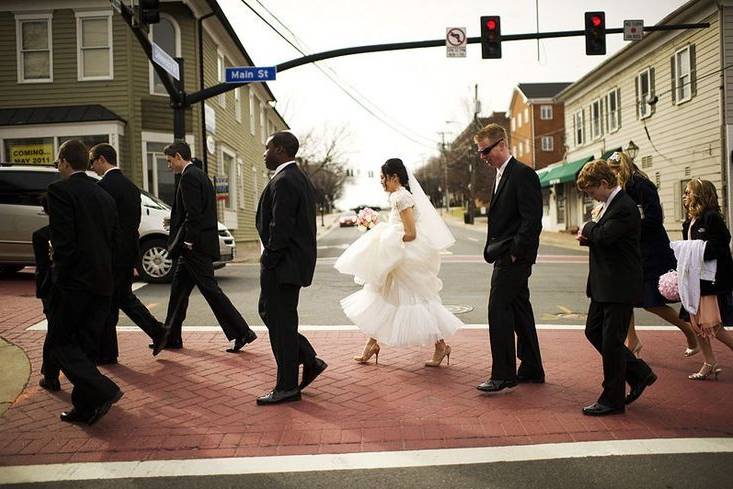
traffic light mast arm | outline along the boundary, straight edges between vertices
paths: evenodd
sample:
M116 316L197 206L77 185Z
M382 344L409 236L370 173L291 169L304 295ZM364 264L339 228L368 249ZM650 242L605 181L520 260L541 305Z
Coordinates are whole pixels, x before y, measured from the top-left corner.
M281 63L276 66L278 72L315 62L349 55L400 50L445 46L445 39L433 40L371 45L337 49L309 55ZM187 95L184 103L188 106L221 94L240 86L246 85L250 82L241 83L222 83ZM537 33L501 35L501 42L566 37L580 37L585 36L585 30L577 30L573 31L564 31ZM644 26L644 32L708 28L710 23L697 23L695 24L682 24L659 26ZM481 37L471 37L466 39L468 44L477 44L481 42ZM606 34L616 34L623 33L623 28L606 29Z
M142 30L133 26L133 20L134 14L131 8L125 5L124 2L120 2L120 13L125 22L130 26L133 33L147 56L165 88L171 98L172 103L183 104L184 94L176 86L171 76L160 66L152 60L152 46L149 40Z

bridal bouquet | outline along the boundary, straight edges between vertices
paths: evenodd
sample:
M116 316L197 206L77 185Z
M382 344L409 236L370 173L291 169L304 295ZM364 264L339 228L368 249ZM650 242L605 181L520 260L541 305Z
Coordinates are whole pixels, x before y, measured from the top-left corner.
M660 276L658 286L658 290L663 297L670 301L678 301L680 300L678 284L678 275L675 269Z
M368 206L360 210L357 216L357 226L360 232L365 232L374 227L379 221L379 214Z

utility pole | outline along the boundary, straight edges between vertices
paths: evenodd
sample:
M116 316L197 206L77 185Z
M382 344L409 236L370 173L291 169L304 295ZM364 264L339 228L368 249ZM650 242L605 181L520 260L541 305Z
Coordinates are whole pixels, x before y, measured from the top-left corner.
M439 131L438 133L441 137L441 153L443 162L444 178L443 176L444 191L443 195L444 207L447 214L449 211L448 182L448 166L446 146L445 139L446 131Z
M469 184L470 190L469 194L468 215L468 223L473 225L475 216L475 206L476 194L475 190L476 186L476 175L478 167L480 163L480 158L477 152L471 151L471 143L469 140L469 172L470 180ZM474 89L474 104L473 123L477 131L481 125L479 118L479 115L481 111L481 105L478 96L478 84L475 84Z

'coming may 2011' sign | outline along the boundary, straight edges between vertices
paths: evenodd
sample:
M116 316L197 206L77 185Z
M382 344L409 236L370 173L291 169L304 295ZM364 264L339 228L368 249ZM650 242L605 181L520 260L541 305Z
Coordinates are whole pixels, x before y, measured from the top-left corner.
M54 149L52 143L43 143L31 144L25 143L21 144L5 143L9 145L8 152L11 161L16 163L35 164L51 164L54 160Z

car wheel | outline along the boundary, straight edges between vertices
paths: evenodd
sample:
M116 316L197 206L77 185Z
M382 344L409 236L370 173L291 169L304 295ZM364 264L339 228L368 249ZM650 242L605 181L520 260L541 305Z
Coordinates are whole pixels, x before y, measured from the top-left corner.
M151 283L167 283L172 280L173 262L168 256L167 243L163 240L156 239L144 242L141 246L141 251L137 268L141 280Z
M24 268L26 266L22 265L0 265L0 276L7 276L12 275L18 272Z

